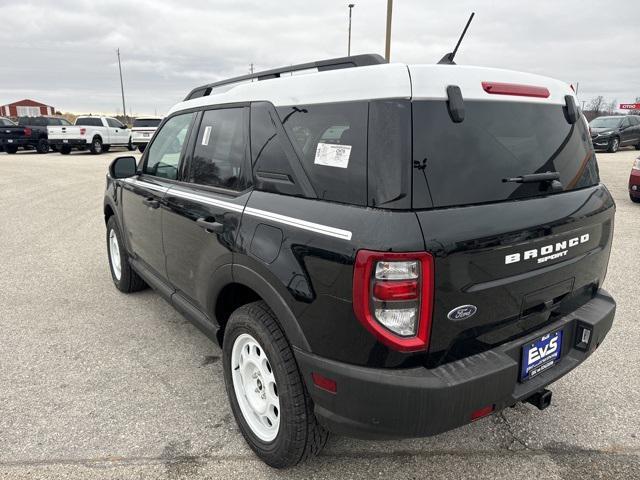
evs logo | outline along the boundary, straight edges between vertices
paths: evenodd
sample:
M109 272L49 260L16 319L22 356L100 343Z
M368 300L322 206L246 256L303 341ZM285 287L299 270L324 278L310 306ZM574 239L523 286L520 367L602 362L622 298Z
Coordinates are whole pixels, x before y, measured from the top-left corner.
M545 346L532 348L528 352L528 360L529 366L533 364L555 354L558 349L558 336L554 336ZM549 334L541 339L543 341L549 338Z
M567 255L568 249L579 245L588 242L591 236L588 233L583 235L542 247L538 249L534 249L528 250L522 253L518 253L510 254L505 256L505 264L510 264L520 262L521 260L525 260L537 259L537 263L543 263L547 261L556 259Z

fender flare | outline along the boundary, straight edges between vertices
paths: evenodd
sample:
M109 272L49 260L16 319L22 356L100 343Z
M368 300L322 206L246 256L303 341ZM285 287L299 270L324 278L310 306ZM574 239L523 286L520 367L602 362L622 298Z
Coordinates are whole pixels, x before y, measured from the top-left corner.
M311 348L294 314L285 300L271 283L261 275L255 271L244 265L233 263L233 279L235 283L241 284L254 290L265 302L275 314L291 345L303 351L310 352Z

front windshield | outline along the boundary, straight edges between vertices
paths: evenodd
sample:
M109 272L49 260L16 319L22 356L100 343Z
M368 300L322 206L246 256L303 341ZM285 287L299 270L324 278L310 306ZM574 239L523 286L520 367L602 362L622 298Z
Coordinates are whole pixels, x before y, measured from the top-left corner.
M614 128L618 126L622 118L608 117L601 117L595 119L590 122L590 127L601 128Z

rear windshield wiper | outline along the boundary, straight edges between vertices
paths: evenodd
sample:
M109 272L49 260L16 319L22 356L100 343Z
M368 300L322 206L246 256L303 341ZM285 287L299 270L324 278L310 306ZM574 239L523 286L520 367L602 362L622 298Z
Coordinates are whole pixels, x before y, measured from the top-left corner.
M560 172L548 172L522 175L517 177L507 178L503 178L502 182L525 183L549 183L552 190L555 191L563 191L563 185L559 180L560 176Z
M559 172L546 172L544 173L528 174L510 178L505 178L502 180L503 182L524 183L550 182L555 180L559 180L560 176Z

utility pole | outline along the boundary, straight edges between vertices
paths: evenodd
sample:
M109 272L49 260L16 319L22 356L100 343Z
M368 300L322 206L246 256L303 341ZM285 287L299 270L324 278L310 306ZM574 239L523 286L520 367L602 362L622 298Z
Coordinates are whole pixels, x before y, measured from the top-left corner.
M351 54L351 36L352 16L352 10L355 5L356 4L349 4L348 6L349 10L349 14L348 35L348 56L352 55Z
M386 31L385 54L385 58L388 63L390 60L390 50L391 34L392 16L393 0L387 0L387 10Z
M575 91L576 96L578 95L579 89L579 82L576 82L576 86Z
M250 70L249 68L250 74L252 74L254 73L254 65L252 62L250 65Z
M125 102L125 98L123 84L122 73L119 48L118 47L117 52L118 62L120 78L121 88L122 100L123 110L123 114L125 122L123 123L127 123L127 118Z

